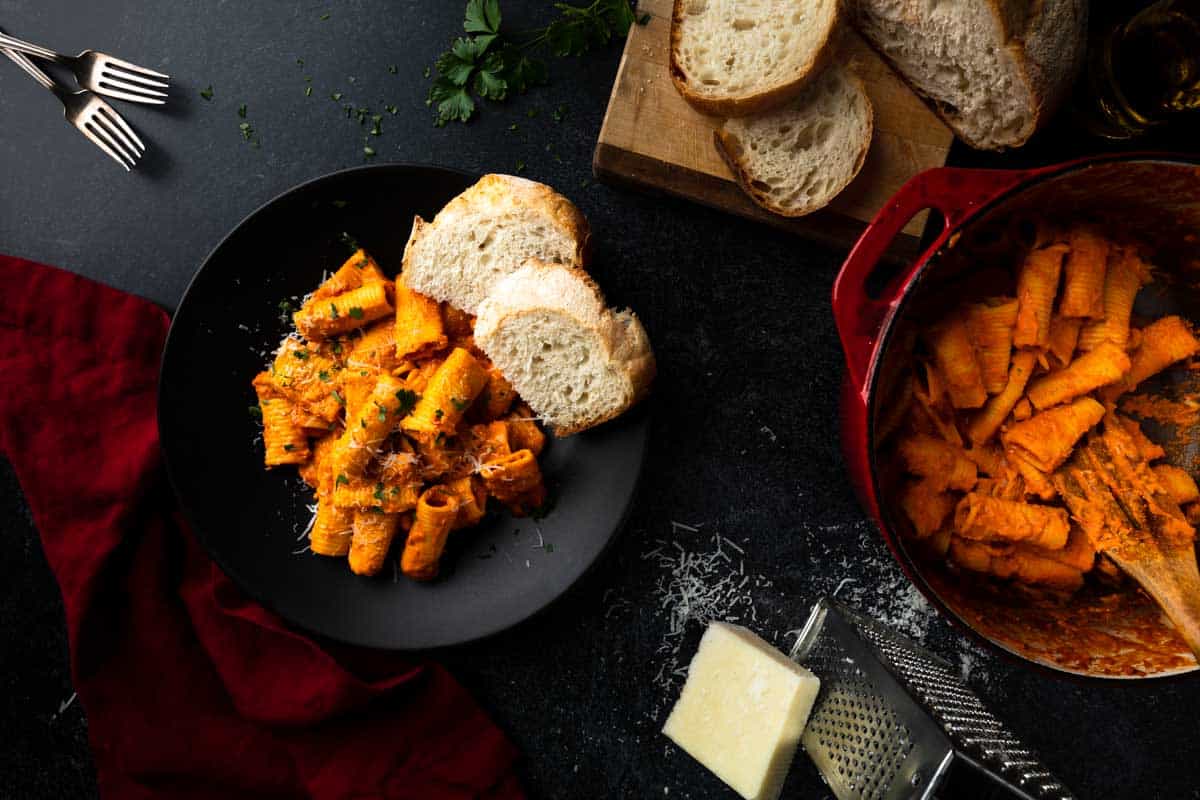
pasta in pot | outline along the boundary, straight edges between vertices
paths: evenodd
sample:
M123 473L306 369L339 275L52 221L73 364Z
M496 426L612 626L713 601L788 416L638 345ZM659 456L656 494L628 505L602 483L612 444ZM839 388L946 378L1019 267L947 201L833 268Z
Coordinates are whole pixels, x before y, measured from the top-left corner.
M1041 228L1004 283L1003 272L980 281L979 296L969 293L925 327L908 379L897 382L900 407L880 409L887 424L879 440L891 450L896 477L885 482L906 522L900 529L926 557L944 558L953 570L1056 591L1075 591L1097 567L1097 553L1124 537L1153 534L1195 540L1191 521L1200 520L1200 490L1192 473L1178 465L1158 462L1166 452L1143 432L1138 422L1115 411L1118 398L1178 362L1200 357L1200 341L1188 320L1172 315L1135 326L1132 311L1135 297L1152 273L1134 245L1110 241L1096 227Z
M410 290L400 276L391 281L369 255L359 249L311 294L293 317L297 331L283 340L268 369L254 378L267 467L295 465L315 495L314 516L308 532L310 550L317 555L345 558L353 573L370 576L382 571L394 549L400 572L418 581L435 578L449 532L477 526L487 515L489 497L521 515L545 505L546 490L537 458L545 446L545 436L506 378L473 345L471 316Z

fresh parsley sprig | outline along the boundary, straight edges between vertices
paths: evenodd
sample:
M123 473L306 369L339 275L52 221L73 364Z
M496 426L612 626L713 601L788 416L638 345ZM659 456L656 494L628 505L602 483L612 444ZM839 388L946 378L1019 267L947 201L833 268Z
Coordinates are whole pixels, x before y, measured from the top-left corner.
M561 2L552 4L559 15L545 27L521 33L508 33L501 29L502 17L498 0L468 0L463 25L467 36L457 38L435 62L437 76L429 90L427 105L435 108L438 127L455 120L467 123L476 113L476 98L497 101L503 101L514 92L525 93L530 87L546 83L548 71L545 62L538 57L547 54L558 57L582 55L591 48L606 45L614 38L623 38L637 20L629 0L595 0L583 6Z

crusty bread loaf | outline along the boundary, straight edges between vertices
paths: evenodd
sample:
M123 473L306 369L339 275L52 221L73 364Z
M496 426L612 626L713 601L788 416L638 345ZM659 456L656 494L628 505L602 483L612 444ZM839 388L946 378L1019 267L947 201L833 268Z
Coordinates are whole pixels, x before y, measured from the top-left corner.
M584 216L571 202L546 185L510 175L489 174L452 200L428 223L416 216L403 258L403 273L410 288L474 314L495 283L530 258L573 266L584 266L590 232Z
M825 206L848 185L861 169L871 142L873 127L873 109L861 79L840 66L829 66L792 103L754 117L728 119L715 133L716 146L745 192L761 206L777 214L792 217L806 215Z
M796 96L826 61L836 32L839 13L839 0L674 0L670 37L670 75L682 97L703 113L722 116L742 116L775 108Z
M850 21L967 144L980 149L999 149L1021 146L1061 103L1082 62L1085 46L1087 0L954 0L948 3L925 0L845 0Z
M583 270L562 265L531 261L498 282L480 306L475 329L475 341L539 417L560 437L575 433L618 416L644 396L655 373L655 363L647 335L637 317L629 310L618 312L607 308L602 293Z

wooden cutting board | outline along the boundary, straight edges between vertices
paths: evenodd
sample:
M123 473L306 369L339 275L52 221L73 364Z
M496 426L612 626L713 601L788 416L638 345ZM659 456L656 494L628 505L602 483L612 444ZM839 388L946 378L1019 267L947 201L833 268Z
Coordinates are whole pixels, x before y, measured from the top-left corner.
M715 149L712 133L721 120L698 113L679 96L668 74L671 0L640 0L637 13L651 15L647 25L634 25L628 37L594 155L593 168L598 179L663 192L753 219L761 220L840 247L850 247L867 223L899 187L916 173L944 164L953 134L862 40L850 33L841 46L846 51L842 60L853 60L874 105L875 125L873 141L861 173L827 208L806 217L787 219L761 209L745 196ZM924 222L924 213L909 224L895 246L895 255L914 254Z

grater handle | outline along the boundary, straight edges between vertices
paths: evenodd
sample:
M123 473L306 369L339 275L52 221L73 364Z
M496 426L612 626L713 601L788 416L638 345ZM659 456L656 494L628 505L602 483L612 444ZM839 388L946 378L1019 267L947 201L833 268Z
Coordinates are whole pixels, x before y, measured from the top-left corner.
M962 753L956 753L951 765L934 791L933 800L958 800L965 797L974 800L1075 800L1074 795L1062 784L1047 772L1042 780L1032 779L1026 787L1018 786Z

